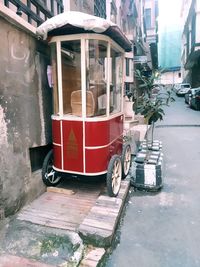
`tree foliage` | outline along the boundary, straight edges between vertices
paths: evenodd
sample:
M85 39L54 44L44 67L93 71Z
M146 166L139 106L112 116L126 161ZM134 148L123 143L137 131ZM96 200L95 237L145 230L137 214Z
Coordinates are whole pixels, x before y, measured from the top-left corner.
M135 71L137 79L141 82L139 86L139 88L143 88L143 92L142 95L138 97L137 108L136 113L139 113L144 116L147 120L150 125L153 121L153 123L159 120L163 120L164 114L165 116L164 110L164 106L169 106L170 102L174 102L174 98L171 95L171 91L163 90L165 91L154 92L156 87L159 85L155 85L155 80L157 76L157 74L153 73L149 77L142 74L142 72L138 70Z

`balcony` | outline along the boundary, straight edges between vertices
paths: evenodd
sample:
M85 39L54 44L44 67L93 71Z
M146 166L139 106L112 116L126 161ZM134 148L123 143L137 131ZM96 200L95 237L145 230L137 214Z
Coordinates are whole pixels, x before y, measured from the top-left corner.
M5 6L13 11L22 18L29 23L36 27L38 26L46 20L51 17L58 14L63 12L64 9L62 0L26 0L28 1L21 0L23 1L17 0L4 0L4 4Z

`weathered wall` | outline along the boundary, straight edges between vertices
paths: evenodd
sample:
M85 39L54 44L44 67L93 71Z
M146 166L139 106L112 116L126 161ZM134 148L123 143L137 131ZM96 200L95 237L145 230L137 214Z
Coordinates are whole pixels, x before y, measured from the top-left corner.
M17 28L0 16L0 34L1 38L0 53L0 152L0 210L4 209L6 216L15 213L18 209L41 193L45 189L42 184L40 171L34 172L31 171L30 154L29 148L43 146L51 142L51 123L50 116L52 112L52 98L51 89L48 87L46 74L47 64L49 64L48 47L40 42L35 38L27 33Z
M84 0L80 1L74 0L63 0L64 8L65 11L78 11L93 15L94 13L94 0Z
M162 73L160 79L160 83L164 84L168 85L166 84L172 85L170 84L174 85L173 84L181 83L182 81L182 77L179 77L179 73L182 71L174 71L172 72L173 71L169 72Z

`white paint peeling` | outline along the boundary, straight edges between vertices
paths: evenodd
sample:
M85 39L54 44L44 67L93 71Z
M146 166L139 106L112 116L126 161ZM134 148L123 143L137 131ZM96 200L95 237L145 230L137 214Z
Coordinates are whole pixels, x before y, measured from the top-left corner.
M25 48L22 50L21 49L21 54L20 56L16 54L18 53L15 52L15 49L17 45L14 43L11 45L11 57L16 60L23 61L26 63L27 63L30 56L30 52L29 50Z
M151 164L150 166L146 165L144 165L144 173L145 185L155 186L156 184L156 170L154 165L151 169Z
M0 105L0 145L2 144L6 145L4 144L7 144L8 140L7 142L7 124L4 117L5 117L4 115L4 111L2 107Z

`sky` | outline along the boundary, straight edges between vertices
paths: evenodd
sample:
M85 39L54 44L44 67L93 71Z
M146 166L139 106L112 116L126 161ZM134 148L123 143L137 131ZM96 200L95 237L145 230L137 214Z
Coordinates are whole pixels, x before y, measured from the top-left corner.
M180 19L180 15L181 9L182 0L159 0L159 25L160 27L164 26L168 26L170 27L173 25L177 25L181 23Z
M159 0L159 8L158 31L159 38L158 47L158 63L160 68L166 70L175 69L181 65L181 37L182 29L180 16L182 0Z

